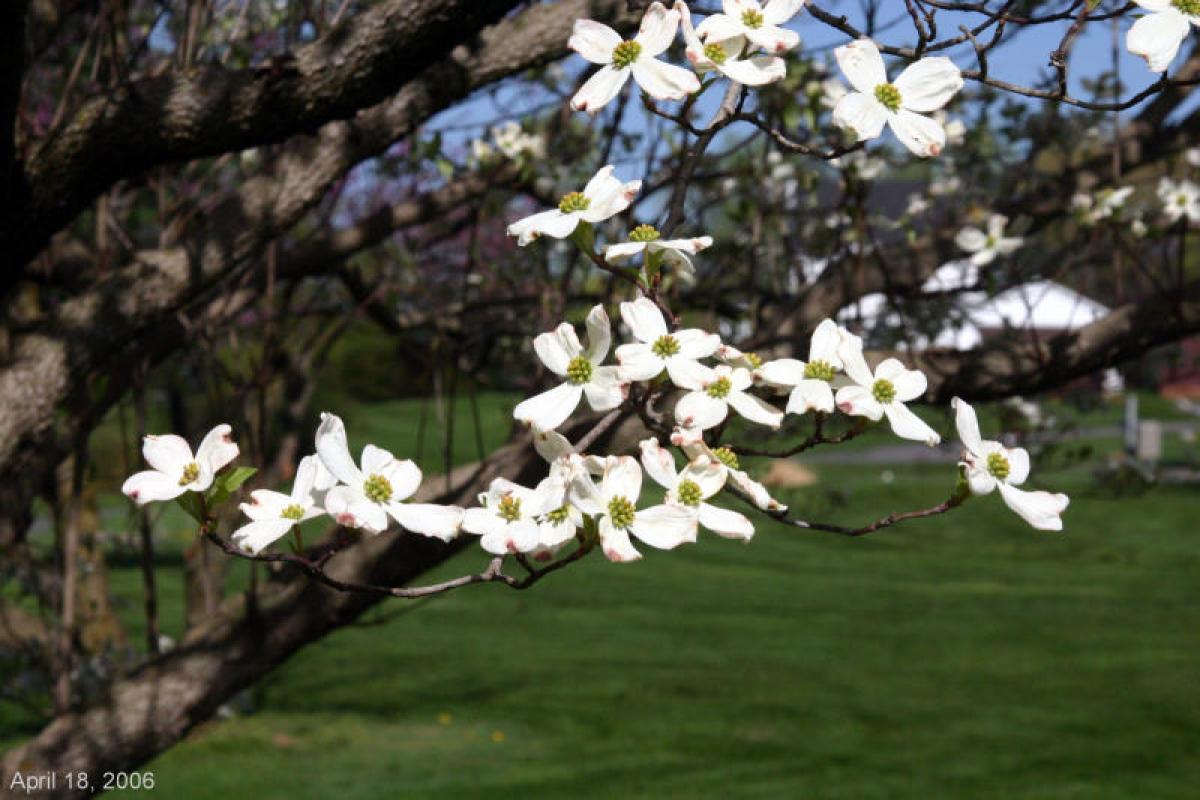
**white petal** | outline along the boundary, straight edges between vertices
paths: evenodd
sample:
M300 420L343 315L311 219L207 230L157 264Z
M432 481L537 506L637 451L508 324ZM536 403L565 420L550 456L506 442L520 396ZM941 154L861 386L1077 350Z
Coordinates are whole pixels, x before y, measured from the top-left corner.
M889 115L888 121L894 134L913 154L922 157L930 157L939 155L945 144L945 133L942 125L930 117L923 116L902 107L898 112Z
M493 533L503 527L505 521L497 515L493 509L481 507L472 507L464 511L462 520L461 528L469 533L484 536Z
M539 547L540 534L538 524L530 519L524 519L501 526L481 539L481 544L485 549L494 554L501 555L507 553L528 553Z
M327 513L340 525L345 527L360 528L371 533L378 533L386 529L388 524L385 508L367 499L360 489L350 486L337 486L328 492L325 499Z
M399 525L409 531L430 537L448 541L457 535L462 523L463 511L460 507L429 504L407 503L396 502L387 505L387 511Z
M292 500L303 505L311 505L311 495L319 475L321 464L320 459L314 455L308 455L301 459L296 469L291 496ZM321 489L330 488L326 486Z
M762 11L765 22L771 25L780 25L787 22L803 8L805 0L768 0Z
M997 482L993 476L985 469L968 465L967 477L970 490L973 495L986 495L990 493L995 489Z
M188 491L187 487L179 485L178 478L174 478L156 470L138 472L129 477L122 486L122 492L139 505L143 505L149 502L163 501L173 499Z
M661 447L657 440L653 438L649 438L640 442L641 462L647 474L657 483L664 488L669 490L675 488L678 479L673 455L666 449Z
M1043 491L1028 492L1000 482L999 489L1002 497L1007 506L1020 516L1033 527L1040 530L1062 530L1063 526L1061 515L1069 505L1069 498L1063 493L1054 494Z
M557 523L549 521L543 521L539 526L539 542L540 546L554 550L574 538L579 527L576 520L569 515L567 519Z
M566 487L563 481L559 478L551 476L544 479L529 493L523 503L521 511L524 516L535 517L560 508L565 502Z
M955 243L962 249L968 252L974 253L983 250L988 245L987 234L975 227L967 226L960 230L955 237Z
M652 58L639 60L632 65L631 69L634 80L649 96L661 100L679 100L698 91L700 87L699 80L693 72L682 67L670 64Z
M630 532L644 542L658 549L672 549L686 542L695 542L697 537L697 518L694 510L663 504L637 512L630 527Z
M350 455L344 425L341 419L335 415L322 412L321 423L315 434L315 449L327 469L339 480L349 485L359 485L363 480L363 476Z
M886 108L872 96L863 93L855 92L843 96L834 108L831 120L835 126L850 130L859 142L876 138L881 134L888 117Z
M887 82L886 70L881 56L874 42L867 38L862 38L834 50L835 57L843 73L854 88L860 92L870 94L880 84Z
M621 404L626 397L628 384L619 377L619 370L615 367L594 367L592 380L582 386L583 392L591 408L596 411L607 411L615 408Z
M704 527L726 538L740 539L748 541L753 537L755 530L753 525L748 518L737 512L717 507L703 502L699 508L699 523Z
M590 476L585 472L578 472L568 487L568 502L577 507L584 513L595 516L606 513L606 500Z
M899 437L910 440L923 442L932 447L938 445L941 436L904 404L897 402L883 404L883 411L887 417L893 431Z
M983 446L976 413L972 407L958 397L954 397L951 402L951 406L955 410L956 418L956 426L959 437L963 444L969 452L977 457L983 457Z
M710 334L698 329L683 329L672 334L679 346L679 352L672 358L693 359L705 358L713 355L720 346L720 337L715 334Z
M741 20L741 12L734 14L716 14L706 17L696 28L696 35L702 38L709 43L728 42L739 38L747 31Z
M1030 460L1028 452L1023 448L1018 447L1006 451L1006 455L1009 465L1009 471L1006 481L1009 485L1018 486L1024 483L1028 477L1030 470Z
M615 352L616 357L619 363L619 374L623 380L632 381L650 380L660 374L665 367L665 360L654 354L649 344L631 343L618 346Z
M761 399L746 392L732 391L726 399L729 405L743 417L753 422L774 428L778 428L782 421L783 413Z
M786 511L787 506L781 504L771 497L764 486L751 478L743 471L730 469L728 473L728 481L750 497L755 506L763 510L772 511Z
M1128 50L1132 53L1143 57L1147 62L1149 69L1154 72L1164 72L1174 59L1183 40L1188 35L1189 25L1186 16L1171 9L1162 13L1152 13L1137 20L1127 33L1126 42Z
M907 402L924 394L927 387L927 380L924 374L919 371L907 369L903 363L893 358L888 358L879 364L875 371L875 378L890 381L896 390L896 401Z
M552 373L565 378L570 361L581 352L576 342L576 350L571 353L569 340L565 337L560 335L558 330L541 333L533 339L534 350L540 360ZM571 327L566 322L562 324Z
M838 350L839 356L846 374L854 382L864 386L870 386L874 379L864 357L862 338L844 329L839 329L841 340Z
M585 193L589 199L590 203L587 209L580 213L582 219L595 223L605 220L625 210L637 195L641 187L641 180L624 182L614 179L601 190L595 191L585 188Z
M680 21L680 11L673 9L669 11L659 2L654 2L645 12L635 39L642 47L642 57L649 57L655 56L666 50L670 45L675 37Z
M582 395L582 387L565 381L554 388L523 401L514 410L513 415L516 420L545 429L553 429L562 424L573 412L578 405Z
M842 369L842 364L838 352L841 341L841 335L837 324L831 319L825 319L815 329L810 341L809 361L824 361L836 369Z
M623 497L635 504L640 494L642 478L641 470L636 459L630 456L621 456L614 458L610 458L607 463L600 487L600 492L607 501L618 496Z
M641 558L641 554L632 546L626 530L615 528L611 523L606 515L599 521L598 530L603 554L612 562L628 562L635 561Z
M864 416L874 421L878 421L883 416L884 410L882 405L875 399L870 390L862 386L847 386L838 390L835 399L838 409L851 416Z
M611 344L611 322L603 306L598 304L591 309L586 318L586 326L588 337L588 345L583 354L594 364L601 364L607 355Z
M647 249L647 243L643 242L626 242L606 246L604 253L604 257L607 262L620 262L631 258Z
M640 297L636 300L631 302L621 302L620 309L622 318L635 338L643 342L651 344L668 332L665 320L661 312L654 302L644 297Z
M902 107L920 113L929 113L940 109L946 105L956 92L962 88L963 82L959 68L946 57L929 57L923 58L907 67L894 82L894 86L900 91Z
M651 250L665 251L669 257L671 251L676 251L680 253L695 254L711 246L713 242L712 236L702 236L689 239L660 240L648 244Z
M393 454L372 444L368 444L364 447L360 460L361 470L365 475L384 474L395 460Z
M406 459L392 461L382 474L388 480L392 487L391 501L400 501L411 497L419 488L422 481L422 472L413 461Z
M725 418L728 412L728 406L725 402L711 397L705 391L692 391L681 398L675 408L675 417L678 423L685 427L707 430L721 423Z
M251 520L274 519L279 519L283 510L294 503L290 496L275 491L259 489L251 492L250 501L241 503L238 508Z
M783 59L773 56L763 56L759 55L746 59L730 59L719 67L720 71L734 81L749 86L760 86L781 80L786 76L786 67Z
M747 30L746 35L749 40L769 53L780 54L797 46L800 42L799 33L770 24L765 24L759 28Z
M699 390L718 379L716 372L710 368L692 359L679 356L674 356L666 360L668 374L673 384L678 387L691 390Z
M579 19L575 21L572 35L567 45L589 61L599 65L609 64L612 60L613 51L622 41L621 35L608 26L590 19Z
M239 453L239 447L233 441L231 435L231 427L227 424L220 424L208 432L197 449L196 460L202 464L207 464L214 474L237 457Z
M178 480L182 475L186 466L192 463L194 459L190 446L182 437L172 434L164 435L149 435L144 437L143 448L143 455L148 464L156 470L168 476L173 476Z
M804 414L811 410L826 413L832 413L835 409L833 389L831 385L825 381L809 379L800 382L790 394L786 409L787 413Z
M805 364L797 359L783 358L764 363L758 370L759 377L766 383L778 387L794 387L804 379Z
M231 534L231 540L239 549L256 555L271 544L286 535L294 524L292 520L275 518L253 521L239 528Z
M507 230L508 235L518 237L518 245L524 246L543 235L548 235L553 238L562 239L570 236L578 225L579 217L577 213L565 214L556 208L523 218L510 225Z
M552 430L538 430L534 436L534 446L539 455L548 462L555 462L560 458L568 456L574 453L574 448L566 437Z
M679 476L679 481L689 480L697 484L701 491L701 498L708 498L714 495L722 489L727 479L728 469L720 462L705 455L701 455L689 462Z

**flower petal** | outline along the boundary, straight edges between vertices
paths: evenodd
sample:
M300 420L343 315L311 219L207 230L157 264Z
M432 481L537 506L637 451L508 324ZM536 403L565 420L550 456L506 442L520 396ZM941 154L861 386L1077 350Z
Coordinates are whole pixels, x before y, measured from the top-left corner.
M647 544L659 549L672 549L686 542L695 542L697 537L697 516L695 511L677 506L662 504L637 512L629 529L632 534Z
M768 0L762 10L764 21L771 25L780 25L787 22L803 9L805 0Z
M1028 477L1030 470L1030 458L1028 452L1023 448L1018 447L1006 450L1006 456L1009 463L1009 471L1006 481L1009 485L1018 486L1024 483Z
M755 530L753 525L748 518L738 512L717 507L707 503L702 503L699 507L699 513L698 522L704 527L723 537L748 541L753 537Z
M669 451L661 447L658 441L652 437L640 442L641 462L646 472L657 484L666 489L674 489L678 481L674 457Z
M886 108L873 97L864 93L854 92L844 96L837 102L832 114L832 121L835 126L850 130L859 142L876 138L881 134L888 117Z
M987 247L988 241L987 234L975 227L971 226L967 226L960 230L955 237L955 242L959 247L965 251L973 253L980 251Z
M346 486L336 486L328 492L325 499L326 512L341 526L353 528L359 528L371 533L379 533L388 527L387 515L383 507L369 500L358 487Z
M682 397L676 405L674 414L677 422L684 427L706 430L719 424L726 418L728 411L727 403L709 396L705 391L692 391Z
M637 460L630 456L620 456L608 460L601 482L600 492L606 501L618 496L623 497L635 504L640 496L642 478L642 472Z
M562 239L570 236L578 225L579 217L577 213L565 214L557 209L552 209L523 218L509 225L507 231L508 235L518 237L518 246L525 246L542 235L547 235L553 238Z
M572 353L570 338L562 336L557 328L555 331L545 332L536 336L533 340L534 350L540 360L552 373L565 378L570 361L582 350L575 341L575 349ZM561 323L569 328L569 324Z
M941 124L930 117L923 116L902 107L898 112L889 115L888 121L896 137L914 154L921 157L939 156L945 144L945 133Z
M463 510L456 506L429 504L393 502L387 505L387 511L399 525L409 531L429 537L448 541L456 537L462 524Z
M679 346L679 352L672 358L693 359L705 358L714 354L721 344L720 337L715 334L711 334L698 329L683 329L672 334Z
M848 44L835 49L834 55L843 73L854 88L859 92L870 94L880 84L887 82L886 70L881 56L875 43L867 38L861 38Z
M363 482L363 475L350 456L344 424L338 416L323 412L321 416L321 422L315 434L315 449L327 469L343 483L356 486Z
M180 485L177 478L173 478L162 472L151 470L137 473L129 477L122 485L122 492L139 505L145 505L146 503L173 499L188 491L187 487Z
M1152 13L1137 20L1127 33L1126 44L1129 52L1144 58L1150 70L1154 72L1165 72L1176 56L1183 39L1188 35L1189 27L1188 18L1172 9L1161 13Z
M642 556L632 545L625 529L615 528L607 516L600 518L598 529L602 550L606 558L613 562L621 563L639 560Z
M852 416L864 416L874 421L881 419L884 412L883 406L875 399L870 390L865 387L856 385L844 387L838 390L835 397L836 407L843 412Z
M666 361L652 352L650 345L641 343L631 343L618 346L615 352L619 365L618 369L621 379L628 381L640 381L649 380L659 375L666 366Z
M931 447L936 446L940 441L940 435L905 405L899 402L891 402L882 405L884 413L887 417L893 431L899 437L910 440L923 442Z
M1065 494L1042 491L1023 491L1000 481L999 490L1006 505L1036 529L1057 531L1063 528L1061 515L1069 505L1069 498Z
M770 24L765 24L759 28L747 30L746 35L749 40L769 53L774 53L778 54L794 48L800 43L799 33Z
M875 370L875 378L886 380L892 383L896 391L896 401L907 402L924 394L927 387L927 378L922 372L915 370L910 370L901 362L894 358L888 358L881 362Z
M251 492L250 501L239 504L239 509L248 517L253 520L272 519L279 519L283 510L294 503L291 496L270 490L261 489Z
M407 459L403 460L393 460L382 474L392 486L391 501L397 501L405 500L415 494L419 488L423 478L422 471L412 460Z
M831 319L825 319L817 326L812 335L810 343L809 361L822 361L837 369L842 369L842 363L838 353L841 337L838 325Z
M908 66L894 81L894 86L900 91L902 107L920 113L929 113L943 108L949 101L963 86L963 80L959 68L947 57L926 57Z
M213 473L217 472L237 457L239 453L239 447L233 441L231 435L231 427L227 424L220 424L208 432L197 449L196 460L203 464L207 464Z
M367 444L362 451L360 462L362 472L367 475L384 474L395 460L393 454L372 444Z
M841 341L838 351L846 375L853 381L861 386L869 386L873 384L874 378L865 360L861 338L841 328Z
M794 387L804 379L805 364L797 359L787 358L782 358L764 363L757 372L762 381L776 387Z
M726 398L729 406L733 407L741 416L753 422L775 428L780 427L783 417L783 413L763 400L754 395L739 391L732 391Z
M783 59L773 56L764 56L760 55L745 59L731 59L720 65L719 70L732 80L747 86L760 86L781 80L786 76L786 67Z
M787 413L804 414L811 410L826 413L832 413L835 409L833 390L831 384L825 381L809 379L801 381L791 392L786 408Z
M617 367L594 367L592 380L582 386L583 392L591 408L596 411L607 411L615 408L623 402L627 394L627 383L620 379Z
M594 364L601 364L607 355L611 344L611 323L603 305L598 304L591 309L586 318L586 328L588 336L588 345L584 352L589 361Z
M693 359L675 356L665 360L668 374L673 384L678 387L691 390L699 390L718 379L717 372Z
M143 455L147 463L156 470L168 476L172 476L176 479L181 477L186 466L192 463L194 459L191 449L186 440L179 436L172 434L150 435L144 437L143 446Z
M232 543L242 550L257 555L268 546L284 536L289 532L293 524L293 520L275 518L271 519L256 520L242 526L231 534Z
M647 249L647 243L643 242L625 242L606 246L604 253L605 260L609 262L620 262L631 258Z
M972 407L958 397L953 397L951 403L956 415L956 426L959 437L963 444L969 452L978 458L982 458L984 454L982 441L976 413Z
M649 7L643 17L635 39L642 47L642 58L659 55L669 47L675 37L680 21L680 11L673 9L668 11L660 2L654 2Z
M701 491L701 497L706 499L713 496L724 487L729 470L720 462L705 455L700 455L687 464L678 477L680 481L689 480L697 484Z
M527 424L536 425L542 429L552 429L558 427L574 412L582 396L582 387L565 381L554 388L525 400L518 404L513 413L514 418Z
M665 320L661 312L654 302L644 297L640 297L636 300L631 302L621 302L620 309L622 319L629 328L634 337L643 342L651 344L660 337L666 335L668 331Z
M631 69L634 80L649 96L660 100L679 100L698 91L700 87L699 81L693 71L651 58L639 60L632 65Z
M605 65L611 63L614 49L622 42L621 36L614 30L608 26L590 19L579 19L574 22L573 32L568 42L569 47L594 64Z

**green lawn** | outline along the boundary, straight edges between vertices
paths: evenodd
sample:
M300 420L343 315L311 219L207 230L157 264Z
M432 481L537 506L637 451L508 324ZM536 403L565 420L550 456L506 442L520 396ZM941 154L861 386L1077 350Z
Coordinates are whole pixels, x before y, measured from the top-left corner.
M750 546L703 534L701 543L630 565L610 565L596 555L524 592L479 585L418 605L386 604L365 621L306 649L242 700L238 716L209 723L151 765L159 788L173 798L581 797L1028 798L1192 798L1200 782L1200 551L1196 539L1200 493L1162 487L1140 497L1115 499L1096 489L1087 466L1045 474L1044 484L1073 494L1063 536L1030 530L994 496L974 499L954 514L895 527L856 541L764 523ZM820 485L785 495L798 515L849 524L943 500L953 478L949 467L892 464L893 482L881 481L883 467L819 466ZM352 439L414 445L410 406L388 406L388 412L348 416ZM114 580L132 631L138 630L139 577L130 563L116 568ZM164 559L164 620L181 617L177 565ZM480 568L485 557L472 551L439 571L446 576ZM470 425L457 432L461 459L472 456ZM504 402L497 399L483 411L502 418Z

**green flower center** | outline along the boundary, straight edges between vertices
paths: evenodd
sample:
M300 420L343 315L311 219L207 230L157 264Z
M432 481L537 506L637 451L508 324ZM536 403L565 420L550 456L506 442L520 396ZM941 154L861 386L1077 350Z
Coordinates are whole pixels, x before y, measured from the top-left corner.
M642 45L636 41L632 40L628 40L622 42L614 48L612 59L612 63L616 68L621 69L629 67L638 59L642 51Z
M1177 205L1182 207L1188 205L1188 195L1180 193L1182 194L1177 195L1176 200ZM1193 0L1199 5L1200 5L1200 0Z
M680 346L677 340L671 335L662 335L653 343L651 348L653 353L661 358L667 358L675 355L680 352Z
M833 380L835 370L828 362L821 360L815 360L807 363L804 369L803 376L805 379L818 380L828 382Z
M555 524L560 524L567 521L569 518L571 506L568 503L558 508L547 513L546 518L551 522Z
M737 455L732 450L727 447L719 447L712 451L713 455L724 465L731 469L739 469L739 461Z
M985 248L990 249L995 248L998 242L997 237L993 235L987 235L985 242Z
M871 390L874 397L878 402L885 404L893 402L896 396L896 389L892 382L885 379L879 379L874 382Z
M718 65L723 65L727 59L728 56L723 46L717 43L710 43L705 46L703 51L706 58L714 63Z
M902 100L900 92L893 84L887 83L876 85L874 92L875 98L886 108L890 111L895 112L900 109Z
M998 480L1005 480L1010 473L1010 462L1005 456L998 452L994 452L988 455L987 462L987 471Z
M1200 15L1200 0L1172 0L1172 5L1185 15L1194 16Z
M706 394L711 397L717 399L722 399L728 396L731 390L731 382L728 377L722 376L705 387Z
M699 505L702 499L702 493L698 484L690 480L683 480L677 487L677 495L680 503L687 506L695 507Z
M590 200L581 192L569 192L561 198L558 208L563 213L568 213L579 212L587 210L590 205Z
M383 503L387 502L391 499L393 492L391 484L384 476L376 474L372 474L365 481L363 487L364 493L368 499L375 503Z
M641 224L634 229L630 234L630 241L635 242L643 243L655 241L659 239L661 235L657 229L648 224Z
M761 367L763 363L762 358L757 353L751 352L743 354L753 370Z
M748 9L742 13L742 21L744 26L751 29L759 29L764 23L764 17L762 13L752 9Z
M585 356L581 355L573 358L569 363L567 369L567 377L570 382L577 385L588 383L592 379L593 373L593 365Z
M611 522L614 527L622 529L626 528L633 523L636 512L634 504L629 500L622 496L615 496L610 501L608 507L608 514Z
M520 509L521 503L520 499L511 495L505 495L500 498L497 509L497 514L507 522L514 522L521 519L521 513Z
M199 465L195 462L191 462L184 467L181 477L177 485L185 486L197 480L200 473Z
M280 514L281 518L299 521L304 515L304 510L299 504L290 504L283 509Z

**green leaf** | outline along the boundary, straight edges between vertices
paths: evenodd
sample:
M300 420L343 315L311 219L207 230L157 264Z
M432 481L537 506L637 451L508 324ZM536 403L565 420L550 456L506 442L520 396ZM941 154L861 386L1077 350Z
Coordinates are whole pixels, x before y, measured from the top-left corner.
M193 492L189 491L176 498L176 502L185 512L199 523L203 524L204 518L202 504L199 495Z
M253 467L244 466L235 468L221 475L216 476L213 483L206 496L210 508L223 504L235 492L251 477L259 470Z

